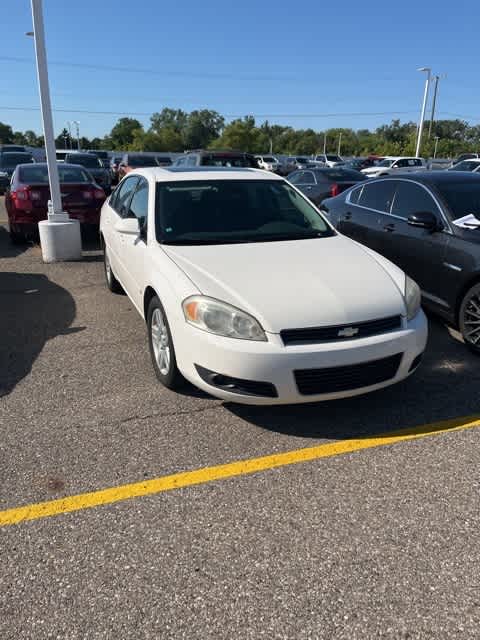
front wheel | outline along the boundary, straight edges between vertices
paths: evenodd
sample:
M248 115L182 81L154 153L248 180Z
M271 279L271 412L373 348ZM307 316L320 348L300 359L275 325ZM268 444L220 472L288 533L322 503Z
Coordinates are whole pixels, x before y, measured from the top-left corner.
M149 345L150 353L155 373L159 381L166 387L172 390L178 389L183 385L184 380L178 369L176 359L175 350L169 325L166 314L157 296L154 296L149 304L147 314L147 321Z
M109 290L114 293L121 293L123 290L120 283L116 278L114 274L112 269L108 250L106 244L104 244L104 268L106 283Z
M478 355L480 355L480 283L470 288L465 295L461 304L459 316L459 323L461 332L465 343L468 348Z

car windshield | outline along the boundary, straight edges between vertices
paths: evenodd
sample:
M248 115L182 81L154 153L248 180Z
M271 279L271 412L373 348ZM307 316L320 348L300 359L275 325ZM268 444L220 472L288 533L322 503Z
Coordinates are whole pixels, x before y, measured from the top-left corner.
M327 155L326 157L328 161L333 161L337 162L341 161L341 158L337 155Z
M464 160L451 168L451 170L456 171L472 171L479 167L480 163L474 161Z
M366 177L361 173L352 169L340 168L342 169L334 169L326 170L319 172L330 180L335 181L341 181L362 180Z
M48 171L46 165L34 165L30 167L22 167L19 171L19 181L25 184L33 184L35 185L48 184ZM91 182L91 177L86 171L78 167L67 167L63 165L58 165L59 178L61 183L87 183Z
M67 155L64 162L80 165L90 169L95 169L102 168L103 164L97 156L90 156L77 154Z
M17 153L5 152L0 155L0 166L5 167L14 167L20 164L34 161L31 155L27 153Z
M393 164L395 160L393 159L385 159L379 162L378 162L376 166L381 167L389 167Z
M437 187L447 203L453 220L463 217L469 214L471 214L480 219L480 181L468 182L448 182L437 184Z
M181 245L249 243L328 237L336 234L309 202L284 181L239 180L194 181L196 182L157 183L156 194L156 232L158 241L166 244Z
M305 164L310 162L309 161L307 158L303 157L297 157L296 160L299 163Z
M229 154L228 155L215 154L215 155L202 157L201 164L203 166L232 167L244 168L257 167L256 161L248 156L244 155L237 156Z
M265 162L271 163L276 162L275 158L274 158L271 156L264 156L263 159L264 163Z
M127 161L128 166L135 168L150 167L154 167L158 166L155 156L128 156L128 163Z

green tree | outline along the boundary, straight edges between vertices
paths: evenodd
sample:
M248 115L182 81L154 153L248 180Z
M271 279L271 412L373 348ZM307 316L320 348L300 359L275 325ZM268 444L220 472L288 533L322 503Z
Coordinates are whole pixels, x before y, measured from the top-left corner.
M109 141L113 149L124 150L134 141L135 132L139 129L143 130L142 124L137 119L126 117L120 118L109 134Z
M211 148L216 148L237 149L248 152L254 152L258 151L258 144L259 130L255 125L255 119L251 116L246 116L242 119L238 119L234 120L224 127L223 134L211 144Z
M0 123L0 143L7 144L13 143L13 134L12 127L1 122Z
M207 148L213 141L219 137L225 123L224 119L218 112L205 109L198 111L192 111L188 116L184 130L179 132L184 136L184 144L186 149Z
M151 125L150 129L155 133L159 134L162 129L170 129L182 135L184 134L188 119L188 114L180 109L165 108L160 112L154 113L151 117Z

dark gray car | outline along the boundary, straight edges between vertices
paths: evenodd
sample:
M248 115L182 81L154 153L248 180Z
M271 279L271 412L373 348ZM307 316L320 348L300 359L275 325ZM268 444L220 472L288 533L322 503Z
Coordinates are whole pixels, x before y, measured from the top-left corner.
M94 154L88 153L73 153L65 155L65 163L80 165L87 169L94 179L97 184L102 187L107 194L111 192L111 184L112 180L110 170L105 167L101 159Z
M0 194L4 192L7 187L9 186L12 175L17 165L26 163L35 162L31 153L23 152L0 151Z
M303 193L313 202L318 205L325 199L339 194L355 184L367 180L366 176L360 172L349 169L324 167L297 171L290 174L287 179Z

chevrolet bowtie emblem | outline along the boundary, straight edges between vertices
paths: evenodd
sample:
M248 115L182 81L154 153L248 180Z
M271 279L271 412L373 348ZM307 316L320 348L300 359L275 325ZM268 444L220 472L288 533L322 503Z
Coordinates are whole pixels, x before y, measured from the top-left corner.
M345 337L349 338L354 336L359 333L359 329L354 327L347 327L338 331L338 337Z

